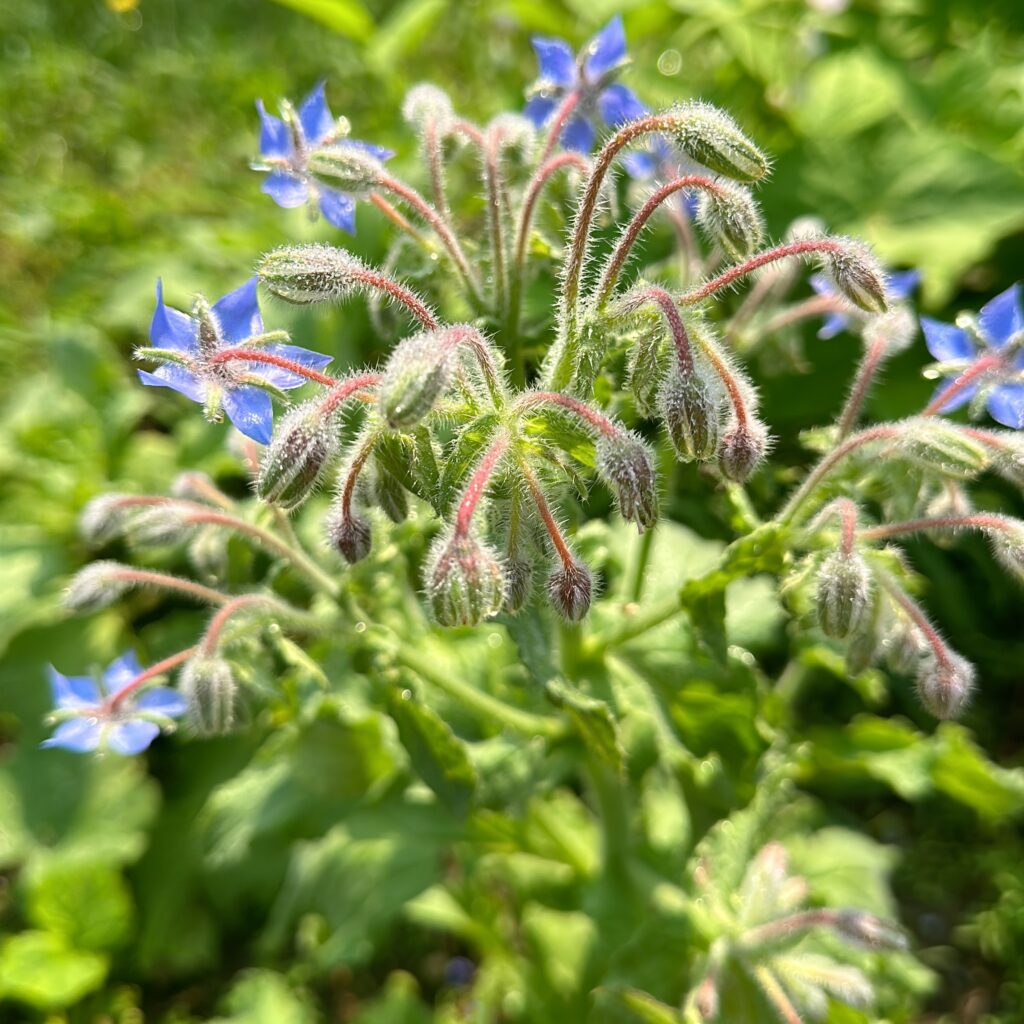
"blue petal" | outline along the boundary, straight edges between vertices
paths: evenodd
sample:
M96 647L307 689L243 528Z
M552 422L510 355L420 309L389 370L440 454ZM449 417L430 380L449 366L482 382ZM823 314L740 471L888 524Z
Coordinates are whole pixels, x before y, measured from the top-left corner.
M819 295L823 296L838 297L838 294L833 284L829 278L823 274L815 273L809 277L809 283L813 290Z
M939 412L952 412L967 404L973 398L977 391L977 384L971 383L965 387L944 404L938 407ZM955 384L955 379L943 383L933 392L932 403L940 397Z
M590 153L593 147L595 136L595 132L589 121L582 117L574 117L566 124L561 136L561 143L565 149L585 153Z
M647 112L643 104L629 88L619 83L614 83L601 92L598 102L601 115L606 124L615 127L640 117Z
M537 127L541 126L547 121L558 105L556 99L542 94L536 94L528 101L523 112L525 117Z
M51 687L55 708L70 710L97 706L102 698L95 680L89 677L67 677L50 667L49 671Z
M257 291L258 279L254 276L238 288L225 295L214 304L213 309L221 330L221 336L225 341L239 344L256 335L263 333L263 325L258 306Z
M143 721L128 721L115 725L108 729L106 736L107 747L118 754L130 756L140 753L149 747L152 742L159 734L159 727L154 723Z
M395 151L389 148L358 140L346 139L339 143L340 146L349 146L363 151L378 160L382 162L386 161L395 155Z
M564 40L535 36L531 39L538 59L540 78L553 84L568 88L574 87L577 80L577 71L575 54Z
M296 388L307 382L306 378L289 370L264 363L253 362L246 365L247 372L254 374L276 387L285 390ZM314 369L320 369L332 361L333 357L296 346L281 344L261 346L260 351L285 358Z
M1005 426L1017 429L1024 429L1024 384L1006 384L993 389L987 400L987 408L994 419Z
M913 292L920 282L921 276L919 270L914 269L902 272L896 272L889 275L887 283L887 290L890 297L897 300L905 299Z
M637 180L645 180L653 178L659 165L658 158L652 153L648 151L638 151L625 154L621 162L628 175Z
M242 433L261 444L268 444L271 438L273 425L273 412L271 399L267 393L254 386L241 386L224 390L223 407L234 426Z
M315 87L303 102L298 112L299 119L307 144L312 148L335 128L334 119L327 105L324 94L325 84L322 80Z
M136 678L143 670L134 652L129 651L113 662L104 673L104 685L108 693L113 693Z
M974 346L968 334L956 326L944 323L922 316L920 320L928 350L937 361L948 362L973 358L975 354Z
M187 711L188 703L184 696L177 690L167 687L155 687L145 691L133 702L136 709L155 713L174 718L179 717Z
M683 197L683 206L686 212L691 219L695 219L699 206L699 196L695 193L691 191L687 191Z
M284 208L293 208L303 205L308 199L308 187L304 181L282 171L271 172L261 187L261 191L269 196L280 206Z
M827 316L817 334L818 338L828 340L847 330L850 324L850 318L844 314L834 313Z
M257 100L256 105L261 120L260 147L260 154L266 157L277 157L289 159L294 153L291 135L286 124L279 118L267 113L262 100Z
M137 370L139 378L144 385L150 386L167 387L177 391L195 402L201 404L205 403L206 393L205 385L190 372L179 366L172 364L163 364L152 372Z
M321 186L320 199L320 208L324 216L329 222L351 234L355 234L355 214L356 202L350 195Z
M151 323L150 332L150 339L154 346L186 353L194 353L197 349L197 323L192 318L177 310L166 306L163 300L162 280L158 279L156 289L157 303Z
M616 15L594 38L587 46L588 57L585 63L586 73L595 78L621 63L626 58L626 40L621 15Z
M99 744L101 733L101 725L98 720L87 718L77 718L62 723L57 727L53 735L41 743L42 747L49 748L57 747L80 753L94 751Z
M1021 285L1015 284L982 307L979 316L979 326L986 339L996 348L1002 348L1014 333L1024 330L1024 314L1021 303Z

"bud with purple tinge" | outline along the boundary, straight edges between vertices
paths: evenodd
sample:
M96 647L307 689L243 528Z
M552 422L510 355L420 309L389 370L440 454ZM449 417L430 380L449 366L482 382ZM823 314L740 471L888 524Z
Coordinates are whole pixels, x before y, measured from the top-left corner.
M717 243L730 258L740 261L747 258L763 243L764 227L762 215L750 190L742 186L721 180L715 187L701 192L697 210L697 222L713 242Z
M718 455L719 466L722 472L728 479L741 483L748 479L766 455L769 441L766 429L759 421L750 418L743 424L735 422L722 434Z
M641 533L655 524L658 516L657 480L651 453L647 445L634 432L621 430L611 435L601 435L596 445L596 469L601 478L614 491L623 518L636 524Z
M838 639L844 639L859 628L869 607L872 593L872 578L870 570L863 557L856 552L846 552L839 550L828 555L822 564L817 577L816 606L819 624L826 635Z
M313 493L336 454L338 445L337 433L333 415L323 415L320 401L312 400L295 408L284 418L263 455L256 484L257 495L263 500L286 509L296 508Z
M692 102L673 109L671 115L675 122L667 134L675 145L694 161L733 180L751 182L764 177L768 171L768 159L742 131L734 119L722 110L706 103Z
M427 561L426 578L426 589L432 611L438 623L444 626L474 626L498 613L501 609L505 598L505 578L499 555L488 545L468 533L462 536L442 535L435 541Z
M548 594L551 604L560 615L570 622L578 622L588 613L591 603L593 586L591 573L586 565L578 561L574 561L553 571L548 581Z
M659 407L671 441L680 460L712 461L718 454L724 403L721 388L717 378L699 361L695 361L693 367L684 369L677 364L666 374L659 391Z
M857 307L869 313L883 313L888 309L885 274L877 259L863 242L849 238L834 239L837 246L820 252L820 259L822 270L840 294Z
M941 656L934 652L924 659L920 666L917 679L917 692L923 704L932 714L941 719L950 719L958 717L968 704L974 688L975 674L974 667L960 655L947 649Z
M349 564L354 564L369 556L372 544L372 531L370 523L363 517L357 514L347 514L336 506L329 514L324 525L329 545L341 554Z
M379 388L379 407L381 415L394 430L407 430L415 426L432 410L447 388L451 380L453 347L450 331L439 330L422 332L405 339L395 348L389 360Z
M179 687L188 704L188 721L199 735L218 735L229 731L234 723L237 686L232 669L226 660L216 655L199 654L188 662L182 670Z

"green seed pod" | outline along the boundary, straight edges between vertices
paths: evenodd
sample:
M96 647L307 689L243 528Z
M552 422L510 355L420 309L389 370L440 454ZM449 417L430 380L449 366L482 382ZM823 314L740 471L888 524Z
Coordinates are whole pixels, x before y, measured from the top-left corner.
M766 429L759 421L749 419L744 425L734 424L723 433L719 450L719 466L722 472L728 479L741 483L748 479L764 458L768 449L768 437Z
M990 460L988 452L983 444L966 434L959 426L939 417L921 417L904 422L900 431L897 442L899 451L908 459L921 467L953 478L968 479L976 476L988 467Z
M862 241L849 238L834 239L838 247L820 252L821 269L841 294L857 307L869 313L885 313L888 307L886 292L885 273L874 255Z
M602 435L596 445L596 468L600 477L614 492L623 518L636 524L641 533L655 524L658 516L657 478L650 449L633 431L622 430L611 436Z
M443 626L473 626L498 613L502 607L505 595L505 579L499 556L491 547L472 536L468 535L463 537L441 536L434 543L427 563L426 587L431 609L438 623Z
M683 369L676 364L665 376L659 392L660 413L678 457L682 461L711 461L718 455L724 403L718 379L700 362L695 362L692 369Z
M672 113L675 122L669 133L674 143L692 160L735 181L753 182L763 177L768 173L768 159L742 131L732 117L723 111L707 103L695 102L675 108Z
M372 529L370 523L362 516L355 514L346 516L335 508L328 516L325 525L328 542L333 549L339 552L349 564L354 564L364 559L369 555L372 545Z
M231 667L226 660L218 656L199 654L188 662L182 670L179 687L188 704L187 714L190 725L200 735L218 735L228 732L234 724L237 686Z
M714 190L703 190L700 194L697 212L697 222L711 240L718 244L731 259L739 261L748 258L762 243L764 235L764 224L761 212L750 190L742 186L725 181L718 182Z
M283 246L263 255L255 268L260 281L273 295L295 304L308 304L324 302L337 302L346 299L363 286L359 277L368 271L364 263L346 250L324 244Z
M394 430L410 430L421 422L434 407L449 385L452 373L452 356L453 347L449 331L425 331L405 339L393 350L379 388L379 409L382 416Z
M551 604L562 617L573 623L580 621L588 612L591 604L593 587L592 578L589 568L583 563L577 561L565 566L561 566L552 573L548 582L548 593Z
M321 402L312 400L295 408L284 418L263 455L256 484L257 495L264 501L286 509L298 507L313 493L336 454L338 444L334 418L321 412Z
M932 654L921 662L917 678L917 691L922 702L932 714L941 719L950 719L958 717L966 707L973 692L975 677L974 667L960 655L947 650L942 659Z
M828 555L818 572L816 603L819 624L826 635L838 639L843 639L858 630L869 607L872 593L872 578L870 570L862 556L855 552L835 551Z

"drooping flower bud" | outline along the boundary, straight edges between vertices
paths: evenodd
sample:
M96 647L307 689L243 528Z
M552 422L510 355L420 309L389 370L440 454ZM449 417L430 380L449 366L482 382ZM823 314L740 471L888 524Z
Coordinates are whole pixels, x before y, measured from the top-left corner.
M988 467L989 455L984 445L968 435L957 425L939 417L920 417L904 422L899 434L897 444L900 451L906 458L920 466L946 476L962 479L968 479L976 476Z
M877 259L864 243L855 239L842 238L833 240L838 244L836 248L824 250L819 254L822 270L835 287L837 291L857 307L869 313L883 313L888 309L885 274Z
M636 524L641 533L656 524L658 512L657 478L650 449L644 441L632 431L621 430L612 435L602 435L596 445L596 468L600 477L614 492L623 518Z
M340 508L335 507L329 514L325 522L325 528L329 545L341 554L349 564L355 564L368 556L372 545L372 529L368 520L357 514L345 515Z
M905 304L894 305L888 312L868 319L863 329L864 342L869 346L877 340L884 342L886 359L907 350L915 340L918 333L918 321L912 310Z
M1019 582L1024 583L1024 524L1018 520L1007 519L1007 527L989 530L994 555L1001 565Z
M505 580L499 556L491 547L471 535L459 536L443 535L434 542L427 564L426 587L431 609L438 623L444 626L473 626L496 614L501 610L505 594Z
M857 628L849 637L846 649L845 664L847 675L851 678L858 676L874 663L881 640L879 620L882 606L877 591L873 591L869 605Z
M234 725L237 684L231 667L225 659L216 655L199 654L187 663L181 671L179 687L188 704L187 714L190 725L200 735L208 736L226 733Z
M379 410L389 426L397 430L407 430L417 425L433 408L451 381L453 345L448 330L420 332L405 339L396 346L389 360L379 388Z
M589 568L581 562L575 561L562 566L553 571L548 581L548 594L551 604L560 615L570 622L579 622L588 612L591 604L593 584Z
M769 439L765 427L758 420L748 419L745 424L734 423L726 429L722 436L718 455L719 466L722 472L728 479L741 483L748 479L767 454Z
M892 672L902 675L909 675L918 671L923 649L920 634L909 622L901 618L896 621L887 631L882 644L886 663Z
M384 163L369 152L357 146L341 144L319 149L310 154L308 168L313 175L328 178L332 188L356 196L365 195L379 184L385 172Z
M698 361L691 369L684 369L676 365L666 374L659 392L660 412L678 457L683 461L712 461L718 452L724 403L722 392L717 378Z
M126 534L132 543L139 546L158 546L179 544L192 537L197 527L191 520L188 508L172 503L161 503L134 509L132 514L128 520Z
M950 719L958 717L966 707L973 692L975 677L974 667L960 655L947 649L942 657L933 653L921 662L917 679L917 691L922 702L932 714L941 719Z
M84 540L91 545L100 546L124 531L126 524L135 508L125 503L126 496L122 494L104 494L93 499L86 504L79 518L79 530Z
M454 111L450 97L443 89L428 83L420 83L408 90L404 98L401 110L403 119L419 133L423 133L428 125L432 124L439 137L447 134L454 119Z
M200 471L186 471L178 475L172 482L169 493L176 498L200 502L208 504L220 504L224 501L224 497L220 492L213 480L208 474Z
M694 1004L697 1011L703 1021L710 1023L718 1018L720 1005L717 981L712 975L708 975L701 982L695 995Z
M768 159L743 132L733 118L723 111L707 103L693 102L673 109L674 123L670 133L673 141L690 159L731 179L748 182L756 181L768 173Z
M288 509L296 508L312 494L335 455L338 447L337 433L333 416L322 414L320 401L312 400L296 407L284 418L263 455L256 484L256 492L263 501Z
M132 584L124 575L126 567L117 562L104 560L91 563L76 573L64 593L62 603L67 610L75 612L91 612L108 606L117 600L131 588Z
M363 285L356 277L368 269L362 261L346 250L325 244L283 246L263 255L256 267L256 272L262 284L273 294L291 303L302 304L340 301L349 297Z
M838 550L833 552L826 557L818 573L816 603L819 624L826 635L838 639L843 639L859 629L869 607L872 591L872 578L870 570L862 556L857 553Z
M524 160L528 159L532 153L537 134L534 124L527 118L519 114L507 112L496 115L489 123L487 127L487 133L497 133L502 150L514 150Z
M506 561L505 572L505 596L503 606L504 612L513 613L518 611L526 604L533 586L533 572L530 563L520 558L511 558Z
M697 222L713 241L733 260L743 260L750 256L762 242L764 234L764 224L761 212L750 190L742 186L726 181L719 181L713 190L709 189L701 192L697 212Z
M861 910L853 909L843 909L836 914L834 928L835 932L847 941L871 949L907 949L907 938L896 925L877 916Z

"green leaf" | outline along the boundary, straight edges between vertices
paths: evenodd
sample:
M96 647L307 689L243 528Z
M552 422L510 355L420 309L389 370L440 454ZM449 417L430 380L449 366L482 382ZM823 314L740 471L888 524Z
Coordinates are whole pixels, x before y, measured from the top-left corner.
M209 1024L314 1024L319 1018L305 995L295 991L284 976L272 971L259 969L247 971L235 983L225 999L225 1008L230 1016L212 1019Z
M580 693L559 680L552 680L547 685L548 696L555 705L565 711L588 750L619 773L623 771L625 759L616 721L607 703Z
M375 27L372 17L364 5L358 0L274 0L279 4L289 7L319 22L335 32L360 42L366 42L372 37Z
M678 1010L656 999L647 993L635 988L625 988L616 990L603 990L602 995L604 1004L610 1003L627 1011L628 1016L624 1018L620 1016L616 1019L638 1024L680 1024L681 1016Z
M584 990L584 982L589 959L599 939L597 924L587 915L579 912L554 910L531 902L523 909L522 920L523 933L534 949L534 962L538 963L552 989L565 1000Z
M936 788L977 811L983 817L995 820L1020 817L1024 809L1024 769L1004 769L992 763L971 740L967 732L962 726L952 723L943 723L936 732L940 743L940 752L931 772Z
M379 28L367 53L368 62L382 72L393 74L396 67L402 66L431 31L448 6L448 0L405 0L390 11L386 20Z
M84 996L100 987L107 973L107 958L95 953L77 951L68 947L61 936L49 932L27 931L7 939L0 950L0 997L14 999L44 1010L51 1010L73 1005Z
M428 706L411 698L407 699L399 692L391 691L388 702L390 713L397 725L400 738L417 773L447 807L458 817L464 817L468 812L473 799L477 783L477 775L464 746L444 720Z

